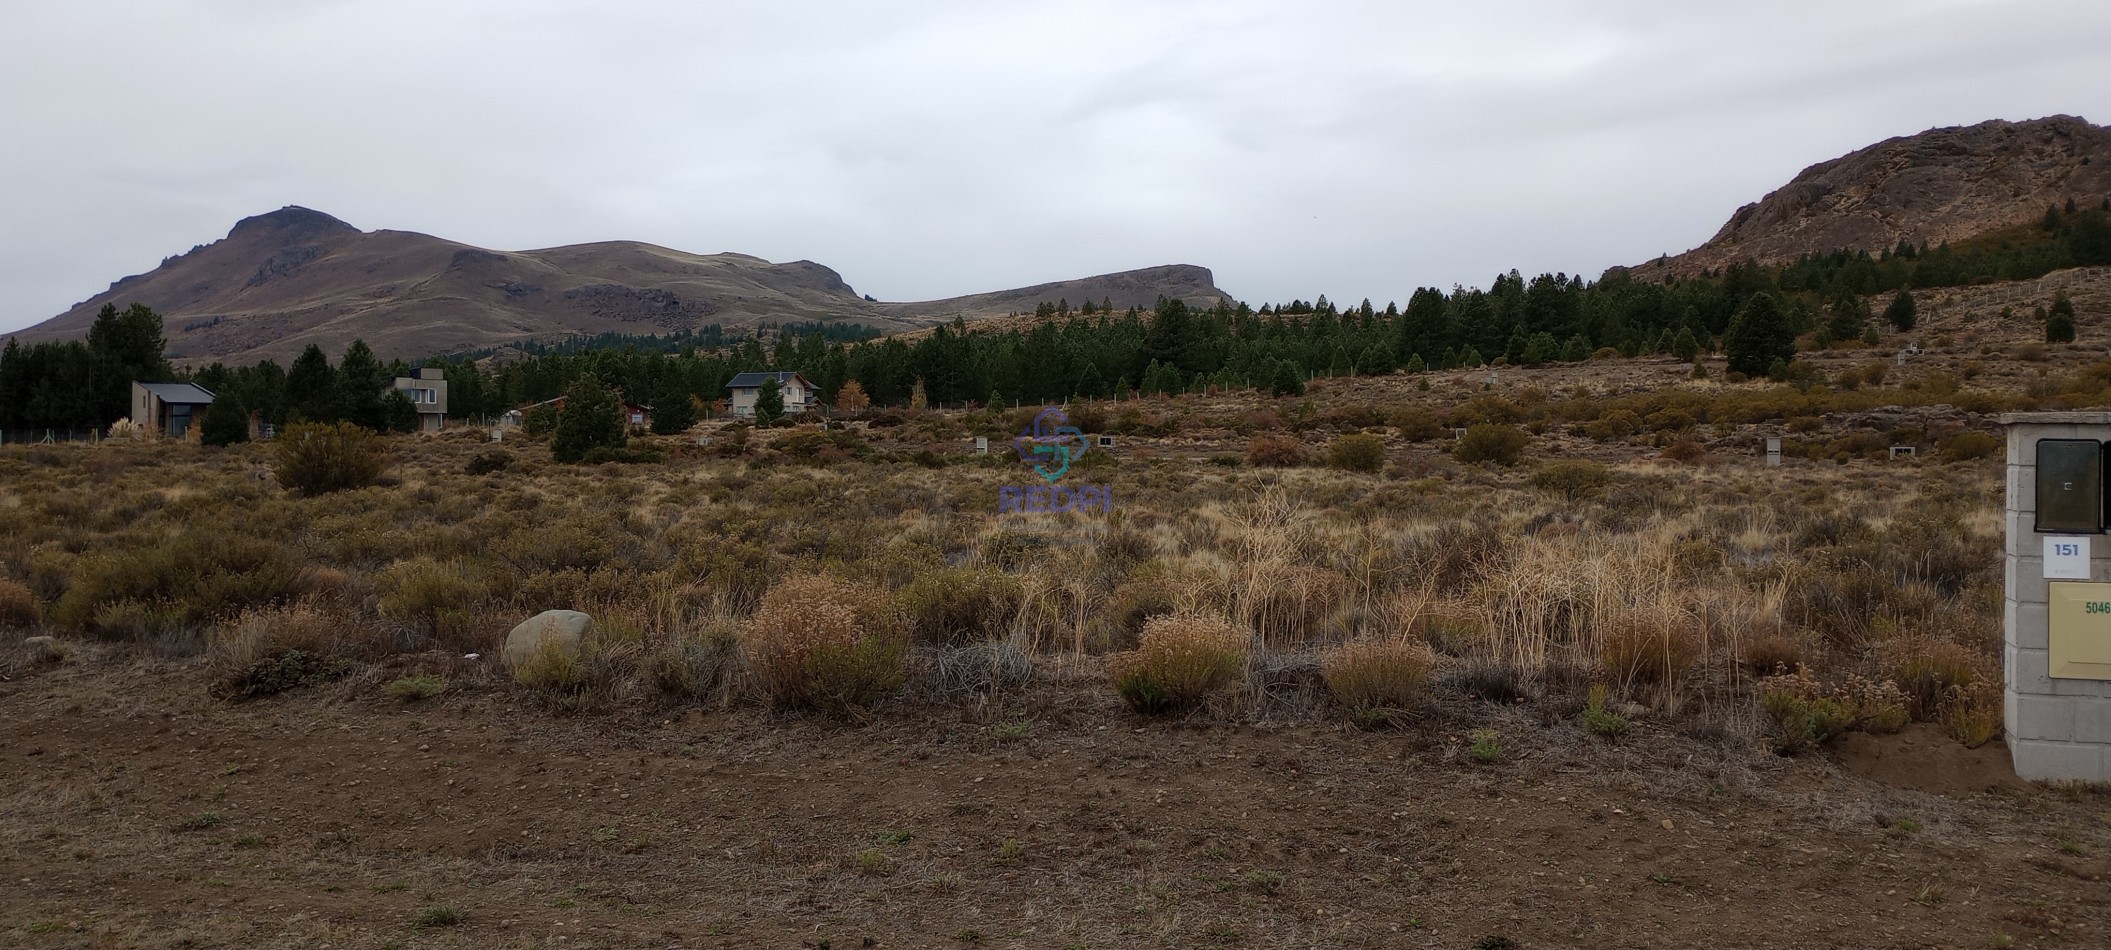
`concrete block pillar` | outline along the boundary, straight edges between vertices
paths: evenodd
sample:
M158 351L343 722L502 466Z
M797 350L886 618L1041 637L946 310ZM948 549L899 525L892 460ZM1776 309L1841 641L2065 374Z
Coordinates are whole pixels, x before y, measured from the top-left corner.
M2111 413L2101 412L2011 413L2000 418L2007 431L2005 582L2004 601L2005 735L2017 773L2027 779L2062 781L2111 781L2111 673L2104 680L2053 669L2050 640L2050 585L2061 581L2048 581L2045 540L2048 535L2085 538L2087 582L2111 582L2111 537L2097 530L2039 531L2037 488L2038 441L2046 439L2090 439L2111 443Z

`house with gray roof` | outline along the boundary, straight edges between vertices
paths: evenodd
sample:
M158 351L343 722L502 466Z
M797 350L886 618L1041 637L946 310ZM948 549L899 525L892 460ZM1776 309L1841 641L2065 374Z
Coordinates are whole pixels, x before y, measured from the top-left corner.
M785 415L792 415L820 408L820 394L818 389L798 371L782 372L744 372L736 375L727 385L731 395L728 404L729 410L735 418L753 418L760 387L767 381L773 379L778 383L783 400Z
M215 398L213 393L193 383L151 383L134 381L131 386L131 421L145 431L177 439L186 438Z

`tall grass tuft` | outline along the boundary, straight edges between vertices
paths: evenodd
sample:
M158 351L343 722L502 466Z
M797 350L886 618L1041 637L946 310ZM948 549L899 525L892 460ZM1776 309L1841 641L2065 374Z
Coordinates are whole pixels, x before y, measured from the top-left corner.
M1620 683L1676 686L1701 654L1701 642L1690 618L1674 608L1662 604L1625 611L1604 624L1601 630L1600 657L1606 673Z
M1425 683L1434 664L1434 655L1425 644L1403 638L1357 640L1328 652L1321 661L1321 676L1335 700L1354 713L1377 710L1411 708L1421 700Z
M776 706L815 709L857 717L904 684L908 639L905 620L893 600L877 589L820 575L800 575L784 580L768 592L740 639L753 679Z
M1230 685L1240 674L1250 657L1251 639L1247 631L1223 618L1199 613L1180 613L1155 617L1146 623L1137 651L1111 656L1108 666L1116 690L1134 710L1150 715L1191 711L1212 694Z

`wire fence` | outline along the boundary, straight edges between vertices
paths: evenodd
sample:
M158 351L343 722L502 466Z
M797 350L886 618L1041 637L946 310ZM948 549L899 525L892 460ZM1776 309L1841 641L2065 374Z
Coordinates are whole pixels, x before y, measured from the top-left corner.
M23 444L90 443L100 441L103 437L101 430L90 428L75 429L59 428L43 429L14 429L0 430L0 447Z

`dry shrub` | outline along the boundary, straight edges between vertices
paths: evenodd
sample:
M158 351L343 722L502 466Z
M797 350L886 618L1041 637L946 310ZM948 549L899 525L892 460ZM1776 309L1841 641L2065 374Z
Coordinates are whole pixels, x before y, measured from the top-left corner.
M1601 441L1624 439L1643 429L1644 421L1636 412L1626 409L1617 409L1603 415L1585 425L1584 432L1590 438Z
M1329 467L1349 471L1364 473L1375 473L1382 469L1386 460L1386 450L1384 441L1381 437L1371 434L1353 434L1337 438L1328 448L1327 463Z
M1309 464L1309 459L1303 444L1297 437L1289 435L1263 435L1250 440L1247 452L1247 464L1257 467L1291 467Z
M1234 601L1234 615L1257 632L1260 642L1274 647L1293 646L1341 632L1337 618L1351 591L1351 582L1341 574L1323 568L1272 561L1246 565Z
M299 424L291 426L275 440L273 474L282 487L309 496L371 485L378 477L386 460L381 436L351 423Z
M1328 652L1321 661L1321 674L1334 698L1352 711L1409 708L1419 701L1435 658L1427 645L1403 638L1354 641Z
M915 661L915 680L912 688L918 693L941 702L956 702L1020 688L1031 682L1036 673L1032 651L1018 639L973 642L956 646L919 647Z
M510 673L518 684L550 695L562 704L574 706L584 705L588 696L607 683L610 676L609 658L592 634L580 642L576 649L570 649L557 637L546 634L533 652L511 666Z
M11 579L0 578L0 627L33 628L41 621L42 615L41 607L35 595L24 585Z
M2000 735L2004 727L2004 700L2001 683L1996 679L1980 679L1966 685L1952 687L1946 690L1938 707L1937 716L1948 735L1970 748L1975 748Z
M1989 659L1958 643L1924 638L1912 638L1894 643L1885 651L1891 659L1890 667L1891 677L1905 695L1909 712L1916 721L1930 721L1938 718L1945 700L1952 691L1967 689L1982 680L1999 680L2000 676L1988 674Z
M364 651L370 644L341 617L330 614L314 603L298 603L284 606L246 610L237 618L213 628L209 642L209 662L215 678L209 692L217 698L236 700L255 698L338 678L350 671L349 656Z
M1107 665L1116 690L1133 709L1145 715L1189 711L1237 678L1250 658L1251 642L1247 632L1225 618L1197 613L1180 613L1153 618L1145 626L1137 651L1111 656Z
M1507 548L1507 538L1492 520L1483 519L1475 521L1448 521L1427 532L1414 536L1403 544L1402 560L1413 569L1414 574L1438 592L1455 592L1469 588L1506 566L1512 556Z
M1790 673L1803 666L1803 649L1799 639L1785 635L1771 635L1757 638L1745 643L1739 653L1739 659L1746 669L1756 676L1765 676Z
M1943 440L1938 448L1945 461L1965 461L1989 457L2003 450L2003 441L1998 437L1989 433L1967 431L1957 433Z
M1604 466L1585 460L1565 460L1552 463L1533 473L1529 480L1533 487L1559 495L1571 503L1593 496L1603 491L1610 478Z
M1661 459L1682 464L1696 464L1705 459L1707 454L1706 449L1698 443L1690 440L1682 440L1665 447L1660 453Z
M1458 440L1453 450L1454 459L1467 464L1483 462L1506 467L1516 464L1531 437L1526 431L1511 425L1498 423L1484 423L1470 426L1463 437Z
M1661 604L1621 612L1601 628L1600 659L1608 675L1624 684L1645 683L1675 686L1700 656L1702 645L1692 620L1681 611Z
M305 567L292 551L271 542L237 534L190 529L162 542L82 560L73 569L70 586L53 610L53 619L62 627L127 638L197 626L240 614L244 609L288 603L306 591ZM151 619L144 629L104 623L101 619L112 607L129 616Z
M906 624L896 605L880 590L819 575L801 575L786 579L763 596L761 605L740 638L752 675L774 704L790 708L816 708L833 713L857 715L897 689L904 682L907 645Z
M1850 674L1838 686L1824 686L1806 666L1791 674L1763 678L1758 686L1762 709L1776 727L1777 750L1786 755L1820 747L1848 731L1895 732L1909 722L1905 694L1889 681L1869 679Z
M700 629L658 638L646 652L644 672L648 681L663 698L674 701L705 699L729 685L739 653L738 634L730 623L709 623Z
M953 644L996 638L1008 632L1021 610L1023 590L1019 580L1001 571L988 569L946 568L921 573L897 594L917 642Z
M1796 673L1762 679L1759 689L1762 709L1775 726L1777 752L1792 754L1820 747L1847 731L1853 720L1853 714L1818 684L1814 676L1806 669L1799 669Z
M437 634L463 631L473 625L476 619L473 609L485 600L489 593L484 583L469 566L458 561L446 562L423 557L391 565L377 576L377 586L381 594L377 609L383 616L394 620L421 625L425 630Z

